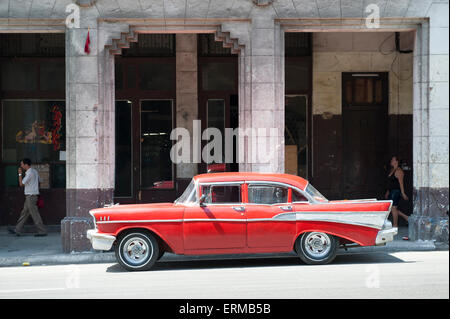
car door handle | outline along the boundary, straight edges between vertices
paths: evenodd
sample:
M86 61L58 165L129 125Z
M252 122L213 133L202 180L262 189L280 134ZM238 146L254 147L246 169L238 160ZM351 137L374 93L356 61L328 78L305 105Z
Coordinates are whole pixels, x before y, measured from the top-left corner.
M292 210L292 206L288 205L290 206L280 206L280 210L281 209L284 211L291 211Z
M236 211L241 212L245 211L245 208L243 206L239 206L237 207L231 207Z

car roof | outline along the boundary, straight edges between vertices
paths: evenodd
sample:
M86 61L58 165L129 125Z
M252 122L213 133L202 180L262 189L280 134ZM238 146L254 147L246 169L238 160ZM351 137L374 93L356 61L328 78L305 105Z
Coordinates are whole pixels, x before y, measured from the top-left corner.
M210 173L202 174L194 176L195 180L200 183L225 182L244 181L257 181L278 182L288 184L296 187L304 191L308 183L308 181L298 176L289 174L273 173L242 172L223 172L221 173Z

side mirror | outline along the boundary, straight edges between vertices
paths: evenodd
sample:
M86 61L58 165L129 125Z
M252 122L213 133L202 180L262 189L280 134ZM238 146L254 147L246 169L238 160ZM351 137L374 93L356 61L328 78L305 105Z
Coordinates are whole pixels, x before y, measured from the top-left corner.
M207 198L207 195L206 194L202 194L202 195L199 200L199 205L202 207L206 206L205 202Z

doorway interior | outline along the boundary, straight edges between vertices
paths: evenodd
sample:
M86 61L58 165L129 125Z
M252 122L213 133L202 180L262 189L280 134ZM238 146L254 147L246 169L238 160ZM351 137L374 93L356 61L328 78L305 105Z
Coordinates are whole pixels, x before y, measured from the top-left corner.
M176 170L170 158L170 151L172 144L170 137L171 130L177 126L175 122L176 116L176 75L175 34L145 34L139 36L138 43L131 43L130 48L122 50L122 55L115 58L115 78L116 112L115 123L116 157L115 182L114 201L120 203L134 203L164 201L173 201L176 197Z
M342 198L356 199L361 198L378 198L385 187L385 165L388 154L388 108L389 88L387 72L375 72L351 73L343 72L342 79L343 153L342 172Z
M218 171L239 171L239 165L237 161L238 139L233 138L233 145L225 145L225 128L235 129L239 126L238 89L238 54L232 54L230 48L224 48L222 43L215 41L214 34L199 34L198 39L198 114L201 121L201 132L208 128L216 128L221 134L222 138L221 163L214 163L212 156L207 156L206 161L202 157L202 161L198 166L198 173L202 173ZM233 153L233 159L232 163L226 163L225 155L226 151ZM201 150L208 144L208 140L202 140ZM228 150L224 149L229 146Z

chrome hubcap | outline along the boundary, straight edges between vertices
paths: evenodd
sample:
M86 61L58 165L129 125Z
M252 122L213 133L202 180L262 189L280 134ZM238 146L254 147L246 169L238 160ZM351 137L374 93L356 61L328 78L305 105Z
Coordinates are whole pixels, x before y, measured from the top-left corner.
M146 242L142 238L134 237L127 240L123 247L123 254L124 258L128 263L133 264L138 264L146 260L151 253L150 248Z
M308 234L304 242L305 248L308 254L314 258L322 258L326 256L331 249L331 240L329 236L324 233L320 233L314 232L309 234Z

